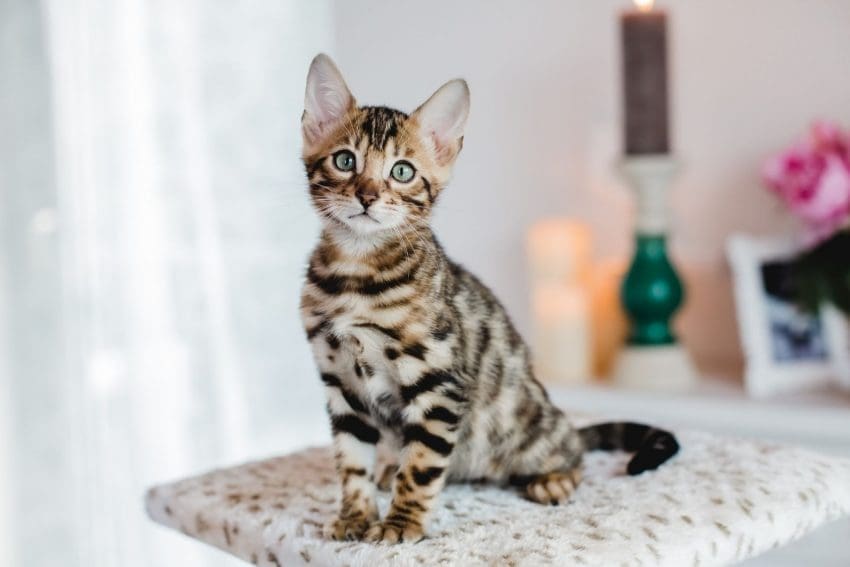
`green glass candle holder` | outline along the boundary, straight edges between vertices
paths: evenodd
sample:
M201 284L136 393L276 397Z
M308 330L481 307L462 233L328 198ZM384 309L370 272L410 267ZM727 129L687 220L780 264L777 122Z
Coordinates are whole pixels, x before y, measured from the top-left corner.
M621 300L631 322L628 344L649 346L675 344L676 338L671 326L671 319L684 300L684 291L681 281L666 254L666 237L662 235L644 235L638 234L636 238L636 248L633 260L621 287Z
M685 297L684 286L667 254L667 245L671 216L667 202L672 179L677 170L677 162L670 155L648 155L644 156L627 156L622 163L622 170L636 193L635 254L621 286L620 298L630 323L627 341L619 355L613 374L613 381L620 386L666 390L687 390L696 383L697 376L687 352L679 342L672 328L672 322Z

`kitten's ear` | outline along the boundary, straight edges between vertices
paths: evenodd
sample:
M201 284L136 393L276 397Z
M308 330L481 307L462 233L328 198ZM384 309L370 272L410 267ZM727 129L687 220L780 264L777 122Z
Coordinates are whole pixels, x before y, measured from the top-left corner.
M463 79L454 79L443 85L423 104L411 115L418 120L422 137L432 148L439 164L445 165L452 161L460 150L465 126L469 112L470 96L467 84Z
M302 117L302 130L305 148L316 145L331 133L345 116L355 105L355 101L347 86L340 72L332 60L326 54L319 54L313 59L308 73L305 97L305 105Z

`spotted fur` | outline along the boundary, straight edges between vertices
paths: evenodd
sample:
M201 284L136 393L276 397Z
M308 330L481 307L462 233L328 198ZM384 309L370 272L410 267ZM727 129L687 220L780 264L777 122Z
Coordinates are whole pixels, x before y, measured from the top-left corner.
M332 538L396 542L423 538L428 515L445 482L478 480L516 486L529 499L546 504L566 502L578 483L583 452L596 448L636 450L629 473L655 468L674 453L678 446L670 433L638 424L606 424L578 430L550 400L531 369L529 351L501 304L483 282L447 257L429 226L431 212L445 186L461 146L469 99L465 81L448 82L411 115L382 107L357 106L334 64L321 54L311 65L303 120L305 165L313 204L323 221L323 233L311 257L301 301L302 319L326 390L342 491L341 512L327 530ZM376 481L384 485L392 478L393 499L387 515L379 521L375 501ZM393 166L401 160L415 169L415 177L403 183L392 177ZM376 448L379 444L396 460L376 470ZM339 152L350 152L355 164L348 172L337 164Z

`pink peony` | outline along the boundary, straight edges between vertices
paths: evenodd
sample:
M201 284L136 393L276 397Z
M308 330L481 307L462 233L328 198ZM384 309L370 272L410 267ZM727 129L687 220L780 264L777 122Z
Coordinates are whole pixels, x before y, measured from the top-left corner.
M794 215L801 219L806 225L810 238L820 240L828 237L847 222L850 212L850 137L833 124L819 123L813 126L809 137L786 151L770 158L764 165L763 176L765 182L785 203Z
M836 125L832 123L822 122L817 122L812 126L811 133L811 143L818 152L826 154L831 154L839 156L850 167L850 134L844 132Z

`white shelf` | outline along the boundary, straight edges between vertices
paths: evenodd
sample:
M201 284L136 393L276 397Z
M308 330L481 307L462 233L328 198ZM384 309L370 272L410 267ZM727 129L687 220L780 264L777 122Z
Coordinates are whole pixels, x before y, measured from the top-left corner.
M634 420L646 420L670 426L704 430L727 435L753 437L806 446L815 449L850 456L850 394L839 390L822 390L764 400L749 399L740 386L730 381L715 379L702 379L693 390L683 393L668 393L640 390L628 390L602 385L562 386L548 386L552 398L559 406L580 412Z

